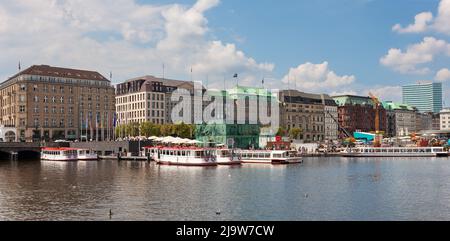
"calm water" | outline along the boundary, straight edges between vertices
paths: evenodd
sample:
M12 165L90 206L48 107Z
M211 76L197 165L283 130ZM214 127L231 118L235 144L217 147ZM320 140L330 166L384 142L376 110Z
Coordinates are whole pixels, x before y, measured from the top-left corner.
M450 220L450 159L363 159L331 158L317 159L305 159L305 164L287 166L245 165L241 167L196 168L159 166L147 163L106 161L96 162L61 163L32 161L14 162L0 161L0 220L109 220L109 209L114 210L112 220ZM221 216L216 215L217 210L221 210Z

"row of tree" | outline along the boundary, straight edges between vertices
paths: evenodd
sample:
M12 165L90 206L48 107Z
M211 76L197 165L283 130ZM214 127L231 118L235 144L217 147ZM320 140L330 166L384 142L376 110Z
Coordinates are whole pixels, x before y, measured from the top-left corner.
M131 137L144 136L148 137L153 136L161 137L170 136L176 137L193 139L195 131L195 125L191 125L183 123L179 124L156 124L149 122L145 122L141 123L132 123L116 126L115 131L116 137L124 138L125 137Z
M303 132L304 131L300 128L292 128L288 130L282 127L280 127L276 135L279 136L286 137L286 136L290 138L295 140L300 138L300 136Z

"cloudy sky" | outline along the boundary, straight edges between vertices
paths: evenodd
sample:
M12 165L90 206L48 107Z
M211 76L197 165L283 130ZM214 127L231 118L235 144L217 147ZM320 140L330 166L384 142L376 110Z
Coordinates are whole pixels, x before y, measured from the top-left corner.
M370 91L386 100L401 101L401 85L423 81L439 81L444 83L446 105L450 105L450 9L450 0L319 0L315 1L281 0L79 0L0 0L0 78L4 80L17 72L19 60L23 69L34 64L47 64L56 66L96 70L108 77L112 70L114 83L145 74L162 76L164 64L166 77L177 79L191 79L201 80L210 87L231 87L234 83L233 74L238 72L240 85L260 85L263 77L267 88L296 88L303 91L336 94L348 93L366 95Z

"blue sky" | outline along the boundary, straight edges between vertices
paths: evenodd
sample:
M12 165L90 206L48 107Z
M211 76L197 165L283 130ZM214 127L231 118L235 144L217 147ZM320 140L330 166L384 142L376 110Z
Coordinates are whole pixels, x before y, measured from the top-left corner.
M445 99L450 104L448 93L450 76L450 31L443 23L450 19L450 0L319 0L313 1L291 0L278 1L270 0L121 0L113 1L95 0L90 1L62 0L55 5L49 0L38 0L19 6L14 0L6 0L0 8L0 48L6 50L4 55L0 55L0 77L5 78L15 73L18 60L22 61L24 66L43 63L47 64L97 70L106 76L113 70L115 83L144 74L162 75L162 62L166 67L166 77L181 79L190 79L190 68L194 69L193 78L213 82L232 81L232 73L239 72L242 85L258 85L264 76L268 87L284 88L296 81L296 88L308 92L322 92L332 94L349 93L367 95L370 90L384 99L401 100L401 85L424 80L432 81L438 79L443 82ZM425 25L406 27L415 24L415 16L423 12L432 12ZM407 46L419 45L409 52ZM399 30L393 30L394 24L400 24ZM16 30L22 25L20 37ZM52 16L44 15L51 10ZM397 49L391 53L390 49Z

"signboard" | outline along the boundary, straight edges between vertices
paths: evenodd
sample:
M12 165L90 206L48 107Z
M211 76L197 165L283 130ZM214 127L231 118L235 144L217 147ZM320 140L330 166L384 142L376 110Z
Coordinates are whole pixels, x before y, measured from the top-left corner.
M282 137L280 136L276 136L276 142L281 142L282 141Z

